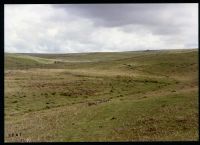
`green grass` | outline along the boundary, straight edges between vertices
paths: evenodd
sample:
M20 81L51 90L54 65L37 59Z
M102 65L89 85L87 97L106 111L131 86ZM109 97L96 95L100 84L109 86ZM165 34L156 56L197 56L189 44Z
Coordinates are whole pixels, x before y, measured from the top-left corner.
M109 53L63 54L5 54L5 142L54 141L169 141L192 140L199 140L198 136L198 50L187 50L151 51L131 52Z

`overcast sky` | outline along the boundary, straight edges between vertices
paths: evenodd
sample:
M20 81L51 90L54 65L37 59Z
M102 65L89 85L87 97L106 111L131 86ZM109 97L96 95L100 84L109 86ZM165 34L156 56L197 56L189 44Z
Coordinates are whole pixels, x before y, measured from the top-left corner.
M40 4L38 5L25 5L5 5L5 15L4 19L5 27L5 52L41 53L70 53L79 52L128 51L152 49L169 49L192 48L198 48L198 4L77 4L55 5Z

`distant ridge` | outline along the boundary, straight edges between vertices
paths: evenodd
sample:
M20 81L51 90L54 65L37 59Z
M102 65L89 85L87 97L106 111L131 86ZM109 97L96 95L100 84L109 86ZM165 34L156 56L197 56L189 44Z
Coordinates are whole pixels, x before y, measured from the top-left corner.
M18 52L20 53L12 52L5 52L5 54L24 54L28 55L26 54L31 54L35 55L39 54L43 55L41 54L47 54L51 55L52 54L52 55L57 54L57 55L62 54L60 55L65 54L80 54L78 55L83 54L87 54L102 53L128 53L132 52L130 53L137 52L150 52L155 51L153 52L158 51L194 51L199 49L197 48L185 48L183 49L151 49L141 50L125 51L120 51L106 52L107 51L102 52L98 51L100 52L96 51L98 52L75 52L65 53L67 52L62 53L24 53Z

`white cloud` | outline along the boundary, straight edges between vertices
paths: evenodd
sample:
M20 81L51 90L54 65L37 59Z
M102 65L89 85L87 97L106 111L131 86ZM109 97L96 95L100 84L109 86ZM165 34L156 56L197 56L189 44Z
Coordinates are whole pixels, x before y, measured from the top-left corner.
M119 10L119 4L116 8L112 5L101 5L101 8L96 5L87 5L88 10L84 8L83 5L23 5L5 5L5 52L17 52L50 53L60 53L83 52L112 51L128 51L146 49L162 49L198 47L198 4L166 5L163 4L159 6L145 4L141 6L131 5L125 5Z

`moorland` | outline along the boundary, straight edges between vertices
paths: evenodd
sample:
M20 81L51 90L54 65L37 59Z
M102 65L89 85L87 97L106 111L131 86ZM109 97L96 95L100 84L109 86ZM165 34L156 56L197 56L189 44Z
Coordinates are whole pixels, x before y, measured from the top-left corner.
M4 98L5 142L50 142L54 141L58 142L63 141L171 141L198 140L199 133L198 128L198 49L154 50L123 52L72 53L64 54L10 53L5 53L4 84L5 89Z

